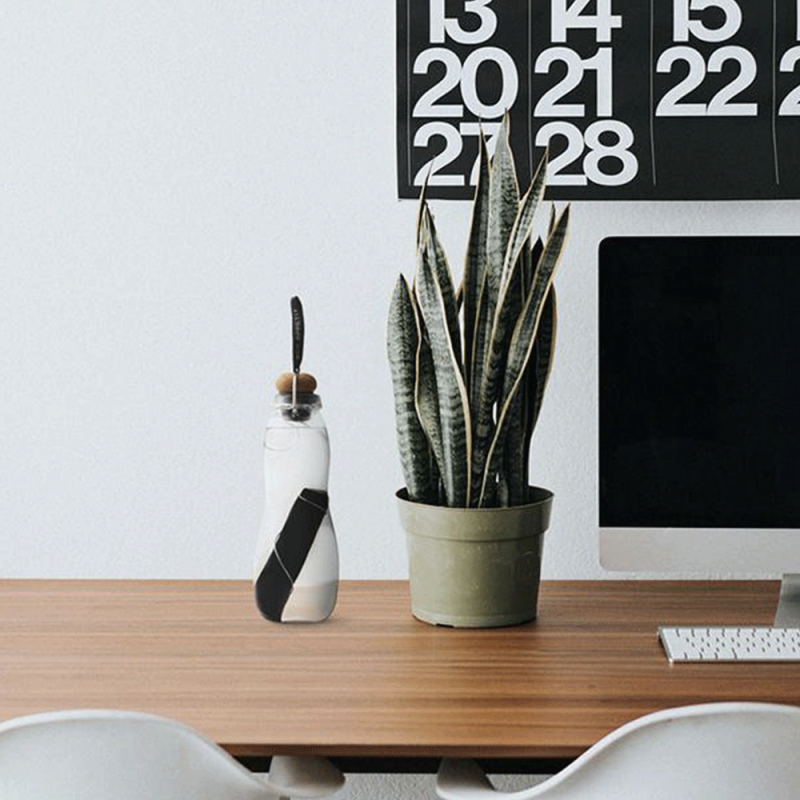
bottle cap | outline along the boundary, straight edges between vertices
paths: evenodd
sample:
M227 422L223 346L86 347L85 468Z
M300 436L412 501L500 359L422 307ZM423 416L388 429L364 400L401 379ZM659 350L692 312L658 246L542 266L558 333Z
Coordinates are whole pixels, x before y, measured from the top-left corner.
M317 382L313 375L303 372L295 373L289 372L285 372L278 376L275 384L278 394L285 395L292 395L293 391L297 394L310 394L314 393L317 386ZM296 376L296 388L294 385L294 380Z

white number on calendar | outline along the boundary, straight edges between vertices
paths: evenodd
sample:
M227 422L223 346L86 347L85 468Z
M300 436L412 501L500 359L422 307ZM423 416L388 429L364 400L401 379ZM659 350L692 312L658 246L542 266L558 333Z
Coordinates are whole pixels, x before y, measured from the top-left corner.
M513 105L518 93L519 83L517 70L514 60L506 51L496 47L484 47L474 51L465 59L462 71L461 84L462 95L469 111L478 118L489 119L500 116ZM499 96L493 101L486 102L478 96L477 85L477 75L480 68L487 63L494 63L501 71Z
M795 39L800 41L800 0L797 0L796 7L796 32Z
M608 186L618 186L631 182L638 172L638 160L630 150L634 142L633 132L627 124L613 120L603 120L592 123L583 134L577 126L569 122L557 121L546 123L537 131L536 146L550 147L552 138L561 137L566 140L566 148L548 162L548 181L549 185L574 186L585 186L588 182ZM565 173L566 169L583 157L581 173ZM619 167L616 171L608 172L601 167L609 161L617 162Z
M494 155L497 138L502 124L498 122L493 123L489 122L484 123L470 122L464 122L460 124L459 129L462 136L479 136L482 131L486 139L487 150L490 156ZM478 177L479 163L479 153L473 165L470 176L469 182L471 186L476 185Z
M778 113L779 116L800 116L800 85L789 92L781 103ZM794 72L798 60L800 60L800 45L789 49L783 56L780 62L779 68L781 72Z
M430 42L438 44L445 42L446 35L460 44L476 44L488 40L495 32L497 25L497 18L494 12L488 7L492 0L464 0L464 12L477 17L480 23L472 30L462 28L457 19L447 18L445 14L445 0L430 0Z
M569 29L594 29L596 33L596 42L607 43L611 41L613 30L622 27L622 16L612 14L611 0L594 0L596 13L592 14L587 13L587 8L592 0L558 0L552 0L551 33L551 41L555 43L566 43Z
M685 62L689 68L688 74L663 96L656 108L655 116L756 116L758 112L757 103L730 102L753 83L757 74L756 58L747 49L737 46L723 46L714 51L706 62L697 50L684 46L677 46L668 49L661 54L656 65L656 72L669 73L677 62ZM724 64L729 61L739 62L739 73L727 85L721 88L707 104L698 102L681 102L690 93L702 85L707 73L721 73Z
M461 77L461 64L457 56L453 51L442 48L430 48L420 53L415 60L413 67L414 74L428 74L431 65L438 62L444 65L445 69L443 77L420 97L415 105L413 113L415 117L460 117L463 113L463 106L459 104L437 104L437 101L459 85Z
M424 164L418 171L414 180L414 185L421 186L427 181L429 186L464 186L464 175L456 174L442 174L441 170L453 163L462 153L463 137L479 136L482 130L485 137L489 154L493 155L496 145L496 139L501 127L501 123L481 123L462 122L459 127L447 122L428 122L421 126L416 133L414 140L414 147L428 147L432 139L438 136L444 140L444 148L439 154ZM476 185L479 163L476 157L470 176L470 185Z
M739 30L742 20L742 12L736 0L674 0L673 33L673 40L677 42L688 42L691 35L705 42L721 42L727 40ZM700 18L692 18L689 12L696 11L701 12L709 8L717 8L724 14L724 22L718 28L708 28Z
M416 131L413 142L414 147L428 148L433 138L438 137L444 140L444 147L441 152L423 165L418 171L414 180L414 185L423 186L427 178L429 186L464 186L464 176L459 174L440 174L441 170L451 164L460 155L462 148L462 138L457 128L450 123L433 121L424 124Z
M567 68L565 76L554 86L542 95L533 112L534 117L584 117L586 113L585 104L560 103L559 101L582 82L586 71L595 70L597 78L597 116L604 117L612 115L612 48L599 48L592 58L582 59L573 50L562 47L553 47L543 51L537 59L534 68L535 73L548 73L554 62L563 62Z
M459 86L464 103L471 113L478 118L489 119L500 116L513 105L518 93L519 81L516 66L511 56L504 50L494 47L482 47L471 52L462 66L456 54L444 48L430 48L419 54L414 63L413 70L415 74L427 74L431 65L437 61L445 66L444 76L420 97L413 109L413 117L462 117L464 107L460 104L445 104L437 102L453 89ZM479 69L490 62L500 69L500 89L498 97L485 100L478 96L477 77Z

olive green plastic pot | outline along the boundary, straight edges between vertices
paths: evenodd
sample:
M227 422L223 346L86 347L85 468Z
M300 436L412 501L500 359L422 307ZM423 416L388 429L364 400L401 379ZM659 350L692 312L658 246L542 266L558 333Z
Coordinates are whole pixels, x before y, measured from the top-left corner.
M506 508L466 509L427 505L409 501L405 488L397 492L401 522L407 537L412 612L415 617L428 623L458 627L496 627L523 623L536 618L543 538L549 522L553 493L538 487L529 487L529 504Z

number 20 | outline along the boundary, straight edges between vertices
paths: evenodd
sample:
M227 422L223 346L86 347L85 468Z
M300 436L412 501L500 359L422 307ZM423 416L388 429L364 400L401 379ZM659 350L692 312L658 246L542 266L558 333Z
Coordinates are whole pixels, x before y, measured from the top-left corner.
M507 51L494 47L484 47L473 50L466 58L462 67L457 55L448 49L436 47L422 51L416 59L413 66L414 74L427 74L432 64L438 62L445 66L445 74L420 97L413 109L413 117L459 117L463 115L463 106L459 104L443 104L437 102L456 87L460 87L461 96L470 112L479 118L486 119L497 117L512 106L516 99L519 86L519 79L515 63ZM501 70L501 95L491 104L485 104L478 94L477 73L485 63L493 63Z

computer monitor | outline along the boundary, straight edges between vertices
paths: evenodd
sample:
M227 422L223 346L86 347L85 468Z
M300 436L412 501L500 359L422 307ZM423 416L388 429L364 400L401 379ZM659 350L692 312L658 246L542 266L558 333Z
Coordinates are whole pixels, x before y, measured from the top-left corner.
M778 624L800 626L800 552L800 236L673 237L616 237L604 239L599 248L599 511L601 564L607 569L631 571L783 574Z

